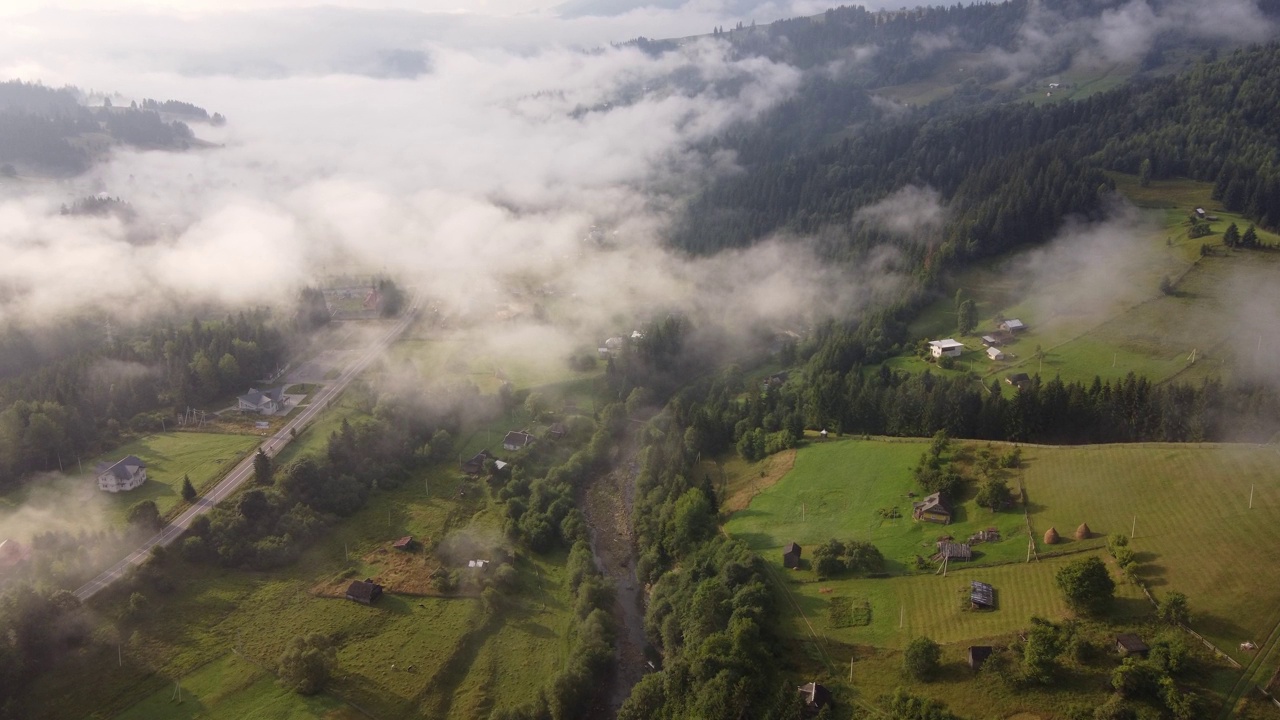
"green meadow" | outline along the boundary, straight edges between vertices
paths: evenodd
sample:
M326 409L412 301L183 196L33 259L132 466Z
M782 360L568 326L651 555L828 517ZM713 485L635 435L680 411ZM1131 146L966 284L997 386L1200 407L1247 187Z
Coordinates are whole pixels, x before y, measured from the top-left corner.
M145 436L92 460L84 460L84 482L96 485L93 469L99 463L113 463L129 455L136 455L147 465L147 482L131 491L119 493L99 493L106 499L109 516L119 525L123 525L128 508L139 501L154 500L163 516L183 504L181 493L183 477L188 475L196 489L202 492L210 487L253 449L261 439L254 436L192 432L170 432Z
M518 587L491 610L470 593L455 596L387 594L370 607L318 593L324 587L341 587L353 577L384 578L405 562L387 546L398 537L411 534L426 546L467 535L483 545L501 544L501 523L480 491L458 492L475 484L458 476L451 466L438 468L396 490L372 495L364 509L334 527L292 566L268 573L190 565L174 558L175 589L153 593L142 620L110 623L100 630L120 639L120 663L114 648L71 660L82 666L67 674L41 678L35 692L46 699L50 717L200 718L305 718L392 717L485 718L496 708L517 705L536 695L566 659L572 616L562 554L516 558ZM315 632L334 638L338 649L337 675L322 695L306 699L278 687L273 673L277 659L293 636ZM92 669L97 679L90 689L77 679Z
M783 634L792 638L797 663L814 671L844 675L839 667L853 659L855 684L841 687L850 701L871 700L905 682L898 668L901 648L922 634L945 644L944 653L958 663L967 643L1005 643L1035 615L1059 621L1071 617L1053 578L1058 567L1087 553L1105 558L1118 582L1115 608L1097 632L1104 636L1108 627L1132 627L1151 634L1152 605L1137 585L1123 577L1104 552L1106 534L1131 534L1138 564L1134 574L1156 598L1173 589L1187 594L1192 610L1192 627L1246 667L1244 671L1208 665L1203 681L1224 697L1243 676L1265 684L1280 660L1268 652L1258 659L1238 646L1247 639L1263 645L1280 629L1280 577L1266 562L1267 550L1280 540L1280 479L1273 471L1277 451L1272 446L1143 444L1070 447L1023 446L1023 468L1006 472L1011 487L1025 486L1036 558L1028 562L1028 531L1021 507L993 514L962 495L951 526L911 521L912 466L929 445L925 440L845 439L809 444L796 454L793 469L729 519L725 530L763 555L778 590ZM830 538L872 540L888 559L890 577L819 579L804 562L798 571L782 567L781 547L792 540L801 544L807 559L816 545ZM989 525L1001 529L1001 542L976 544L973 562L951 562L946 574L915 568L914 557L932 554L934 541L944 533L960 540ZM983 706L987 681L968 682L967 670L952 669L945 687L920 688L970 712ZM966 592L974 579L996 588L997 608L990 612L969 609ZM1070 696L1048 694L1033 703L1031 696L1009 697L997 703L1009 717L1023 702L1026 708L1064 707ZM850 604L871 607L868 624L848 624L837 610ZM1079 542L1070 537L1080 523L1088 523L1094 537ZM1065 540L1046 546L1042 535L1053 526ZM897 506L903 519L883 520L878 510ZM1069 674L1066 683L1086 682L1083 668Z
M1272 470L1276 455L1274 448L1242 445L1119 445L1053 448L1024 445L1025 467L1010 474L1011 485L1025 484L1038 562L1027 563L1028 533L1020 508L993 514L965 497L957 504L955 521L948 527L910 519L911 467L928 446L926 441L843 440L814 444L798 452L793 470L730 519L725 530L762 554L792 598L787 619L793 631L806 623L844 642L896 647L920 633L947 641L990 636L1022 627L1032 613L1057 618L1066 610L1053 584L1054 554L1101 551L1105 534L1137 532L1131 544L1140 559L1137 574L1156 596L1172 588L1188 594L1194 611L1193 626L1242 662L1251 658L1237 649L1241 641L1268 637L1280 622L1280 591L1274 572L1262 572L1265 548L1280 540L1280 480ZM893 578L820 581L810 570L783 570L780 551L786 542L797 541L807 552L827 538L870 540L886 555ZM990 525L1001 530L1001 542L976 544L974 561L952 563L946 578L914 569L914 557L932 555L934 541L943 533L961 540ZM870 600L873 612L870 626L826 629L829 598L840 596ZM966 612L960 592L970 579L996 585L1000 609L991 613ZM1122 608L1147 603L1136 586L1121 583ZM1076 542L1069 538L1079 524L1087 522L1095 537ZM1043 544L1043 533L1052 526L1066 539L1054 547ZM898 506L902 519L882 520L876 510Z
M1119 192L1138 208L1142 218L1138 234L1114 239L1125 246L1129 273L1098 293L1082 292L1097 271L1086 262L1073 270L1070 262L1056 277L1026 272L1041 249L1032 249L990 261L958 275L954 284L978 304L980 323L973 335L956 335L954 298L941 298L926 307L908 328L913 337L954 337L971 348L957 361L960 370L976 372L986 383L1014 372L1062 377L1064 381L1118 380L1132 372L1157 382L1173 379L1192 381L1229 375L1235 359L1252 359L1266 343L1241 313L1255 294L1247 289L1271 286L1280 274L1280 255L1266 250L1231 250L1222 245L1222 233L1234 221L1242 232L1251 223L1239 215L1219 210L1211 198L1212 185L1185 180L1155 181L1143 188L1133 176L1113 174ZM996 315L1021 318L1031 328L1002 349L1012 357L995 363L986 357L980 337L994 328ZM1187 237L1186 217L1199 206L1218 219L1210 223L1211 235L1199 238ZM933 363L905 357L887 361L897 370L942 372ZM1258 229L1262 243L1280 244L1280 236ZM1159 288L1162 277L1173 282L1173 292L1165 295Z

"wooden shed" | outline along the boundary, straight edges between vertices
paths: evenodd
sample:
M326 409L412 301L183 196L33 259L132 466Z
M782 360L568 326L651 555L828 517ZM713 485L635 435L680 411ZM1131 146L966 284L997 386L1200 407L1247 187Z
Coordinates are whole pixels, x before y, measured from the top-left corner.
M1149 647L1138 635L1131 633L1123 633L1116 636L1116 643L1117 649L1123 656L1146 656L1149 651Z
M783 556L783 561L784 567L791 569L795 569L799 567L801 558L802 548L795 541L789 543L784 547Z
M968 663L970 668L976 672L982 665L993 653L993 647L989 646L970 646L968 649Z

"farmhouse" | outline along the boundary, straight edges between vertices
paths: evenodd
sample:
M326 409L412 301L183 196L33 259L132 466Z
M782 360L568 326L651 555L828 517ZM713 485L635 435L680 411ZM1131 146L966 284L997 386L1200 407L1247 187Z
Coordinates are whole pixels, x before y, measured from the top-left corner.
M1138 635L1130 633L1124 633L1116 635L1116 643L1117 649L1123 656L1146 656L1149 650L1148 646Z
M970 646L968 649L968 663L971 669L975 671L979 670L984 662L990 657L994 649L990 646Z
M822 685L815 682L811 682L796 688L803 703L803 714L807 716L817 715L821 710L832 702L832 693Z
M972 551L969 545L961 543L957 543L947 540L936 542L938 552L931 558L935 561L939 562L947 560L957 560L966 561L972 559Z
M802 549L795 541L789 543L784 547L783 556L783 563L785 568L795 569L799 567L801 557Z
M989 584L977 581L972 581L970 598L971 604L974 609L994 609L995 605L995 597L994 588Z
M262 391L251 388L248 393L237 398L237 406L239 410L246 412L255 412L265 415L271 415L283 411L286 407L286 401L284 397L282 386L268 390Z
M949 524L953 512L946 500L939 491L928 496L919 502L913 503L913 515L914 519L944 524Z
M99 489L108 492L118 492L129 491L143 484L147 480L145 463L135 456L130 455L112 465L102 464L96 469Z
M936 358L947 357L959 357L964 349L964 344L950 338L946 338L948 339L929 341L931 355Z
M1006 356L998 347L987 347L987 354L990 360L997 361L1004 360Z
M467 461L460 463L460 468L463 473L470 475L478 475L483 471L484 463L490 456L488 450L482 450Z
M511 431L504 437L503 444L504 450L511 451L516 451L524 448L532 444L535 439L533 435L523 431Z
M361 581L357 580L352 582L347 589L345 598L368 605L373 603L383 592L383 587L369 579Z
M1009 384L1021 389L1030 384L1031 383L1031 379L1027 373L1015 373L1006 377L1006 382Z
M1027 329L1027 326L1020 320L1015 318L1006 320L999 325L999 329L1012 333L1021 332Z

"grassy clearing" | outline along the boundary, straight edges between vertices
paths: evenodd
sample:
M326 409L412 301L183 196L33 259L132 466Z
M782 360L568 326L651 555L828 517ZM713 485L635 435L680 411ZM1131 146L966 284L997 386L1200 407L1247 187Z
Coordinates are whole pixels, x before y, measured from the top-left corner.
M812 445L798 452L794 470L731 518L725 529L763 554L790 595L784 620L788 634L805 638L811 631L842 643L897 647L920 633L948 643L993 636L1024 626L1031 613L1060 618L1066 612L1053 581L1053 572L1066 557L1026 564L1027 532L1019 512L989 513L962 499L953 525L915 524L909 517L910 467L927 446L924 441L843 441ZM1241 641L1263 642L1280 622L1280 587L1266 562L1266 549L1280 541L1280 479L1274 475L1275 449L1268 446L1218 445L1194 446L1152 444L1057 448L1024 446L1025 468L1018 472L1027 490L1034 535L1040 554L1050 550L1040 537L1051 525L1068 537L1080 523L1087 521L1096 538L1052 547L1052 551L1100 552L1104 534L1138 530L1132 544L1140 563L1137 574L1156 596L1174 588L1189 595L1195 628L1242 663L1251 659L1237 649ZM783 571L780 554L782 544L795 539L809 552L815 544L832 537L873 540L889 560L895 578L818 581L810 570ZM972 563L954 563L948 577L907 574L910 557L930 551L932 540L945 531L959 539L987 524L1001 528L1003 541L974 547L981 552ZM873 619L867 627L827 628L832 597L867 598ZM980 613L962 610L962 591L970 579L990 582L997 588L999 609ZM1151 608L1136 586L1120 584L1120 615L1140 616ZM880 521L874 511L893 505L905 510L903 520Z
M1124 239L1132 268L1120 287L1107 288L1103 294L1083 294L1073 288L1090 286L1092 270L1084 263L1078 272L1046 277L1025 270L1040 249L1032 249L976 266L956 277L956 285L977 302L982 323L973 336L955 336L954 300L943 297L926 307L908 328L913 337L955 337L976 350L962 358L962 368L980 373L987 379L1019 371L1072 381L1116 380L1132 372L1156 380L1195 380L1228 374L1234 360L1257 344L1256 326L1240 314L1250 303L1251 289L1271 286L1280 271L1280 255L1266 251L1227 250L1221 243L1221 234L1232 221L1243 231L1250 223L1246 218L1216 209L1209 184L1185 180L1157 181L1143 188L1133 176L1113 174L1119 191L1142 211L1146 229L1139 235ZM1022 319L1032 328L1003 349L1014 357L1005 362L991 362L978 352L981 334L993 328L995 314ZM1219 218L1210 224L1214 233L1202 238L1187 238L1185 219L1198 206ZM908 356L887 361L897 370L940 372L935 365ZM1162 276L1175 282L1175 293L1167 295L1158 290ZM1280 236L1258 230L1262 243L1279 243ZM1211 254L1201 258L1201 245L1207 245ZM1037 346L1045 353L1043 359L1036 357Z
M1042 561L1025 563L1028 533L1020 512L988 513L962 498L956 522L947 527L878 518L876 509L895 506L910 512L911 469L927 441L842 440L811 444L798 452L793 470L732 517L725 530L761 552L777 582L783 634L794 638L795 664L831 681L848 702L873 702L899 685L942 699L959 711L1006 718L1018 712L1063 712L1074 703L1100 701L1106 696L1105 675L1117 660L1106 658L1098 668L1070 666L1054 688L1015 693L984 674L974 679L960 664L965 646L978 641L1004 643L1034 615L1058 619L1070 616L1053 579L1057 568L1086 552L1101 555L1105 534L1136 532L1131 543L1140 564L1135 574L1158 597L1172 589L1187 593L1193 610L1192 627L1246 666L1252 657L1238 650L1239 642L1266 642L1280 622L1280 585L1267 563L1267 549L1280 541L1280 480L1272 470L1277 451L1271 446L1221 445L1123 445L1068 447L1023 446L1025 466L1012 477L1027 488L1033 537ZM794 539L809 553L816 544L831 537L873 540L890 561L891 577L819 580L810 569L784 570L781 563L781 545ZM912 572L909 560L932 549L932 540L944 532L959 538L986 524L1001 528L1003 541L977 545L974 562L952 564L947 576ZM946 665L941 681L924 685L902 678L900 649L920 634L943 642ZM1114 628L1135 628L1152 635L1150 603L1133 582L1119 581L1115 610L1098 631L1103 639ZM1204 657L1198 677L1202 692L1225 696L1241 674ZM997 610L978 612L966 608L967 588L973 579L996 587ZM1046 547L1041 536L1051 525L1067 538L1084 521L1096 536ZM1265 682L1276 669L1274 657L1249 671L1255 681ZM850 621L849 608L869 607L869 624ZM844 683L852 658L854 685Z
M183 477L189 475L193 485L202 493L257 445L258 439L251 436L190 432L171 432L146 436L92 460L85 460L86 483L95 483L90 470L100 462L113 463L130 454L141 458L147 465L147 482L130 492L113 494L104 493L108 515L117 525L125 525L124 517L129 507L142 500L154 500L162 514L166 514L182 504L181 491Z

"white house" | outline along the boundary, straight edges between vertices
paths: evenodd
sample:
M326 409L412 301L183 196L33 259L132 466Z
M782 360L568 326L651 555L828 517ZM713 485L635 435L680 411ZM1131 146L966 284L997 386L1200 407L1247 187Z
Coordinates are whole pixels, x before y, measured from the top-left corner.
M282 386L273 389L262 391L251 388L248 393L238 398L238 409L242 411L255 412L265 415L270 415L283 411L287 405Z
M1016 319L1008 319L1000 324L1000 328L1008 332L1019 332L1026 330L1027 326L1021 321L1015 318Z
M112 465L101 464L97 470L97 480L100 490L108 492L116 492L129 491L141 485L147 480L145 463L135 456L130 455Z
M999 348L995 347L987 347L987 353L990 359L996 361L1005 359L1005 355Z
M947 357L959 357L965 347L962 343L950 338L933 341L929 342L932 356L936 358Z
M535 440L534 436L528 433L520 431L511 431L504 437L503 444L504 450L511 451L517 451L532 444Z

